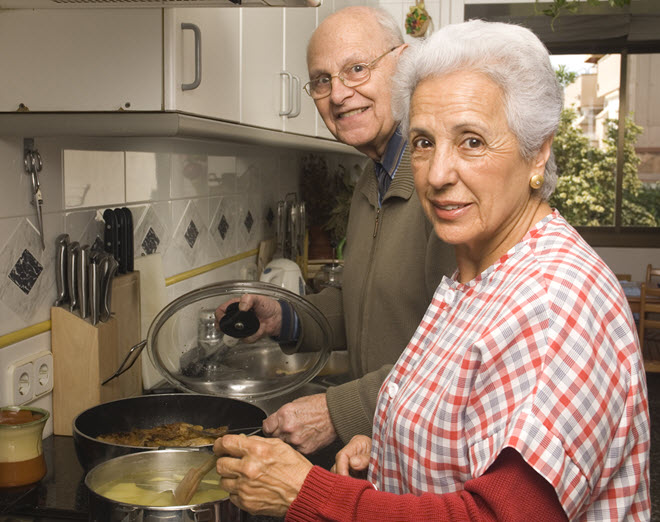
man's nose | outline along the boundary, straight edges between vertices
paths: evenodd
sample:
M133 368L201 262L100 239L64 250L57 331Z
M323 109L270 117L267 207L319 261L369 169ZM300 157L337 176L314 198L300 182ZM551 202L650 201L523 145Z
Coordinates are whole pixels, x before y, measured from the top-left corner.
M332 102L336 104L340 104L347 98L353 95L355 91L354 88L347 87L339 77L340 76L334 76L331 80L331 91L330 95Z

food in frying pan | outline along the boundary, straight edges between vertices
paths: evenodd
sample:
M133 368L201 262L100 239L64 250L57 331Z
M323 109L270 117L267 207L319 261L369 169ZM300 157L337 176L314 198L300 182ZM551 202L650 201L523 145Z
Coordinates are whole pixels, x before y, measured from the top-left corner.
M130 431L98 435L97 439L104 442L123 445L143 447L189 447L213 444L216 438L220 437L227 433L228 427L224 426L217 428L204 428L203 426L180 422L143 429L136 428Z

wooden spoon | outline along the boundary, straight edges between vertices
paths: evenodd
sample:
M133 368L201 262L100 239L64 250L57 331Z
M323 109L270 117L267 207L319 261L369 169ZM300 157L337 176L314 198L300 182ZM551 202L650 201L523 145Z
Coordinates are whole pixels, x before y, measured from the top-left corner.
M218 456L213 454L200 466L196 468L192 468L188 471L174 491L174 499L177 506L188 505L193 496L198 488L201 481L204 476L215 467Z

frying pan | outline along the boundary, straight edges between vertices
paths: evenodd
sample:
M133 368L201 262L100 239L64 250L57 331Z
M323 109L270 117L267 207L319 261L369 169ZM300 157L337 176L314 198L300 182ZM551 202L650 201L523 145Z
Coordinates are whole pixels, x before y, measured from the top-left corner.
M260 425L267 414L258 406L233 399L207 395L172 393L137 396L113 401L95 406L79 414L73 421L73 438L77 456L81 465L85 470L89 470L101 462L126 454L159 449L122 445L99 441L96 437L102 434L130 431L136 428L149 428L179 422L185 422L202 426L206 428L226 426L233 430L244 427L249 428ZM200 448L210 449L211 445Z

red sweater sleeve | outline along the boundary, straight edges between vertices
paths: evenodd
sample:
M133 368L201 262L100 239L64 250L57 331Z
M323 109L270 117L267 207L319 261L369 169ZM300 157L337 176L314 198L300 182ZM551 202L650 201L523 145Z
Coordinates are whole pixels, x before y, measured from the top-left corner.
M286 518L287 522L334 521L429 521L525 521L538 519L539 513L543 513L543 520L548 522L568 520L552 486L527 463L517 451L507 448L499 456L490 468L480 477L467 481L463 491L438 495L428 493L417 496L410 494L400 495L376 491L369 482L333 474L319 467L314 467L306 479L298 496L289 508Z

